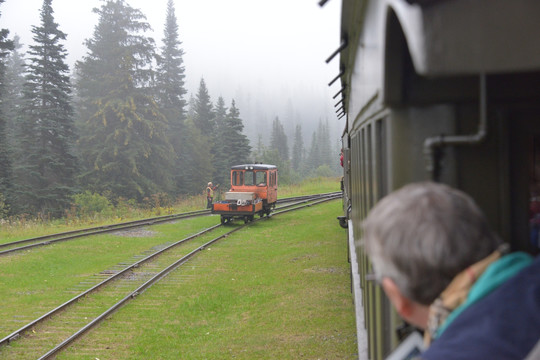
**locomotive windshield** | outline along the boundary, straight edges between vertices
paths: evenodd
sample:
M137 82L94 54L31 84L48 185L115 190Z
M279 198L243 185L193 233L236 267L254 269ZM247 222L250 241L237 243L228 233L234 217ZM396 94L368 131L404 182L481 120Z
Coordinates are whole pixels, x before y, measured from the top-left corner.
M267 183L267 175L266 171L259 171L248 170L244 171L233 171L232 180L232 185L237 186L245 185L246 186L256 186L254 185L265 186Z

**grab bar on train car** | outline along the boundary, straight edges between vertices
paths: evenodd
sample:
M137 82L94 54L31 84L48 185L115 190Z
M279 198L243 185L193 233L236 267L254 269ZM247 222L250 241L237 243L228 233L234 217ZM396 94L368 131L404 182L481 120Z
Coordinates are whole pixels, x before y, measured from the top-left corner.
M479 107L480 115L478 130L477 134L467 135L450 135L448 136L442 135L426 138L424 142L424 152L427 162L426 169L433 181L438 181L440 173L440 161L436 160L436 151L446 146L457 145L475 145L480 143L487 137L487 122L486 79L485 73L480 73L480 87L479 91L480 101Z

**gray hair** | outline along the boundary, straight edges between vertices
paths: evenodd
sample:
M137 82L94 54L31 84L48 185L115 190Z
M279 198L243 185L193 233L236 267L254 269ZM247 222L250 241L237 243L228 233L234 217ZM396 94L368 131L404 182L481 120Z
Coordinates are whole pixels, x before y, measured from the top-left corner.
M490 228L483 213L471 198L462 192L442 184L426 182L408 185L390 194L377 203L363 223L363 239L377 276L391 278L403 294L412 300L425 305L431 304L458 273L494 252L502 241Z

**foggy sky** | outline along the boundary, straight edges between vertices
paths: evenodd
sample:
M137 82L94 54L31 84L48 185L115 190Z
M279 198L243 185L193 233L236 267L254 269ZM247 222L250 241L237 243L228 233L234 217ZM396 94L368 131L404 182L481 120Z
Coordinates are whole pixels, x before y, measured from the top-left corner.
M257 119L251 118L263 114L266 119L259 119L269 123L276 115L283 121L291 143L293 125L297 123L312 123L314 127L318 121L327 119L337 135L341 132L342 124L335 119L333 95L339 90L339 81L330 88L326 86L339 72L337 57L328 65L324 61L339 45L340 0L331 0L321 9L317 4L319 0L175 0L175 9L184 56L188 96L197 92L201 76L205 79L213 103L222 95L227 106L235 99L245 122L248 135L253 139L254 131L266 130L255 126ZM68 52L68 63L72 69L75 62L83 57L87 50L83 43L85 39L91 38L98 19L91 9L102 5L100 0L52 0L55 20L68 38L64 44ZM17 33L24 45L33 44L31 27L40 25L39 15L43 0L7 0L1 6L0 28L10 29L10 39ZM129 5L142 11L154 30L149 34L161 48L166 12L167 0L125 0ZM308 126L303 136L309 141L311 131Z

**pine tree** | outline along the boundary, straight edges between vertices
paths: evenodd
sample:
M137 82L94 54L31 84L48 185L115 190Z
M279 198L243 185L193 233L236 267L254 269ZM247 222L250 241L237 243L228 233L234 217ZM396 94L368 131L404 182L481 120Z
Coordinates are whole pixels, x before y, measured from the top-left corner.
M0 121L2 116L6 121L5 129L6 135L6 140L0 140L0 148L7 146L9 150L9 156L12 158L7 160L10 165L10 170L14 169L13 162L13 156L16 154L19 143L16 139L16 127L21 116L21 110L23 102L23 98L24 70L25 66L23 57L19 51L22 47L19 42L19 37L15 36L13 40L14 49L9 55L6 60L4 80L2 83L2 101ZM6 205L16 211L15 197L14 193L16 188L16 184L12 183L14 174L10 171L7 176L0 176L4 178L3 185L4 189L0 193L4 192L4 196L6 201Z
M229 183L229 173L231 166L248 163L249 161L251 150L247 136L243 132L244 126L241 118L239 109L237 108L234 99L224 120L223 130L220 135L219 144L221 144L220 153L223 160L220 165L221 171L219 179L222 183Z
M73 149L76 138L73 120L73 109L71 103L71 86L69 76L69 68L65 61L67 53L61 41L66 41L66 34L60 30L54 20L54 12L51 5L52 0L44 0L40 15L41 24L32 28L34 44L30 46L28 72L23 92L24 102L20 142L24 145L18 158L17 177L17 184L22 186L18 191L18 202L27 206L29 211L60 216L69 205L71 195L76 192L75 181L78 170L77 160L73 153Z
M194 116L193 120L196 127L200 130L202 135L206 136L210 139L214 137L215 131L215 115L212 109L212 104L204 78L201 78L199 87L198 92L195 99Z
M214 172L213 177L213 182L217 184L228 184L228 175L230 167L228 160L229 156L228 149L229 144L227 142L231 140L226 137L228 131L226 119L227 115L227 109L223 97L220 96L217 101L214 111L215 133L215 140L212 148Z
M280 158L284 161L289 161L289 150L287 141L287 137L283 127L278 117L276 117L273 123L272 133L271 138L271 148L278 151Z
M7 209L9 205L9 200L12 182L12 174L11 151L8 141L6 120L2 111L5 89L5 58L13 48L13 42L7 38L9 33L8 29L0 29L0 99L2 102L0 109L0 218L7 214ZM1 5L5 0L0 0ZM4 199L8 199L5 204Z
M317 141L319 149L319 162L317 166L328 165L330 168L335 161L335 157L332 157L332 147L330 141L330 133L329 129L328 120L324 123L321 119L318 124L317 137Z
M157 82L156 87L159 103L163 113L167 119L169 126L168 134L170 143L173 147L176 156L174 172L175 192L177 192L185 185L182 176L186 159L183 150L183 143L187 140L183 133L183 127L186 117L186 100L183 99L187 92L185 88L185 71L183 57L184 53L179 38L177 19L175 13L174 5L172 0L168 0L167 9L166 20L164 32L163 45L158 62Z
M189 116L185 124L185 128L186 136L191 140L186 143L186 160L186 186L184 189L187 194L200 194L204 192L207 182L211 181L214 171L212 164L213 160L210 150L206 143L207 139L195 125L192 119Z
M257 137L257 145L252 155L254 159L254 161L259 163L264 161L263 160L263 156L265 151L265 146L263 142L263 138L262 134L259 133Z
M159 192L170 192L172 188L172 173L174 169L174 152L167 135L168 126L166 117L161 113L159 106L154 97L151 80L155 75L151 67L155 54L154 40L143 35L150 28L145 16L138 10L132 8L123 0L112 0L104 3L101 8L93 10L98 14L99 19L92 38L86 42L88 53L77 65L79 78L77 84L78 94L80 99L79 110L82 119L81 130L80 150L85 163L85 171L82 177L83 184L91 190L98 192L111 191L114 195L139 200Z
M247 163L249 160L251 149L247 136L243 133L244 127L242 119L240 117L240 112L233 99L225 121L225 131L224 135L227 146L226 151L225 151L229 158L229 167L233 165Z
M19 37L15 34L13 41L14 49L7 58L7 63L5 77L5 90L2 95L3 101L3 105L2 109L5 115L7 122L7 126L8 142L10 142L10 147L12 148L16 147L17 143L15 140L17 121L20 117L23 103L23 88L25 80L25 70L26 66L23 53L21 53L22 45Z
M292 160L292 169L298 173L300 173L303 165L304 157L304 146L302 133L302 129L300 124L296 125L294 143L293 147Z
M312 135L312 139L311 141L310 148L306 161L306 165L307 169L310 174L320 165L320 149L318 145L318 138L317 131L314 131Z

